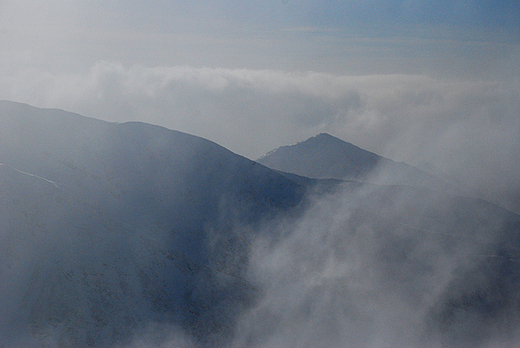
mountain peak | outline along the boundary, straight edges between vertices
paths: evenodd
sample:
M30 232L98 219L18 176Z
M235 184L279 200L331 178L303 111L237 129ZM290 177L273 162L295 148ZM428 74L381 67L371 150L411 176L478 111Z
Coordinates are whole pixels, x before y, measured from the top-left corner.
M367 173L374 168L383 157L371 152L362 149L352 144L335 137L327 133L322 133L294 145L283 146L268 153L257 161L273 169L292 173L318 179L355 179Z
M331 141L342 142L347 143L347 142L328 133L320 133L316 135L312 137L311 137L304 141L303 142L316 140L325 141Z
M331 179L368 181L378 184L400 184L416 186L425 186L437 189L444 189L446 184L437 178L425 172L404 163L398 163L352 144L326 133L320 133L315 136L294 145L280 147L268 153L256 161L270 168L303 176L316 179Z
M341 139L331 135L327 133L320 133L315 136L310 138L303 142L310 141L330 142L337 143L343 143L353 145Z
M321 133L317 134L314 138L332 138L339 139L327 133Z

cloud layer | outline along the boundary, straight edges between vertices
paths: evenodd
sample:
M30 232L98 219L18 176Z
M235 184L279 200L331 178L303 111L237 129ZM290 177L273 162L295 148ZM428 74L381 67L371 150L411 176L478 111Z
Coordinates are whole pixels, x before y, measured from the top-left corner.
M449 80L420 75L390 75L346 76L309 72L287 72L268 70L197 68L188 66L148 67L137 65L126 67L118 63L99 62L84 74L51 74L33 70L11 74L4 70L4 82L0 91L0 98L24 102L41 107L55 107L114 122L138 120L155 124L205 137L249 158L256 158L273 148L303 140L320 132L327 132L376 153L454 177L467 187L476 188L487 195L503 194L518 186L517 179L520 173L520 87L517 80Z

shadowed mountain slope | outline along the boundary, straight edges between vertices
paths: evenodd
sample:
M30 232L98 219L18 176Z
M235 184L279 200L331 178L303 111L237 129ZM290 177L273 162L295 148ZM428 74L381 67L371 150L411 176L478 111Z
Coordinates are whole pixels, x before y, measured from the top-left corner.
M241 278L247 261L245 251L254 236L240 231L295 208L303 199L304 187L263 166L235 154L212 142L190 135L142 123L113 124L58 110L41 109L10 102L0 102L0 204L2 208L0 243L3 252L0 273L2 279L0 308L13 315L1 316L0 331L6 337L20 331L30 337L59 337L65 344L103 346L129 338L131 332L146 322L165 322L180 326L202 341L229 338L233 315L252 298L253 288Z

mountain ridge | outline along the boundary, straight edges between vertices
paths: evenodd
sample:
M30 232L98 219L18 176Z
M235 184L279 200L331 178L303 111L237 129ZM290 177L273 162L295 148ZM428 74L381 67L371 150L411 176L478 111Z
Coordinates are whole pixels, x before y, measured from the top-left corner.
M0 302L0 308L10 308L0 333L7 338L10 331L33 332L32 337L58 337L70 346L87 345L104 346L131 339L132 332L148 322L165 322L182 327L199 340L216 342L230 336L232 317L253 299L254 290L244 279L248 245L258 230L254 226L296 209L303 199L305 188L260 164L235 154L219 145L192 135L138 122L115 124L57 110L36 108L21 104L0 102L0 164L0 205L5 216L0 222L0 243L6 248L0 274L16 292L8 291ZM204 305L211 299L213 306ZM242 228L252 232L243 234ZM54 294L45 289L56 289Z
M372 183L334 179L315 179L275 170L235 154L217 144L199 137L140 122L111 123L61 111L0 102L0 201L0 313L0 344L9 347L36 346L60 347L93 346L119 347L140 344L143 332L152 334L150 345L169 344L171 332L180 332L191 341L189 347L270 346L293 342L296 337L307 346L319 346L325 338L333 346L369 347L367 340L380 332L395 334L396 346L422 346L427 335L451 348L462 342L474 346L500 335L511 335L513 328L502 323L519 321L520 315L506 308L520 308L520 268L515 265L520 247L520 217L486 201L464 197L419 185L377 185ZM402 329L417 335L412 342L402 341ZM384 312L384 303L401 305L400 311ZM328 326L316 322L330 323L342 335L331 335ZM320 135L321 141L330 142L329 135Z

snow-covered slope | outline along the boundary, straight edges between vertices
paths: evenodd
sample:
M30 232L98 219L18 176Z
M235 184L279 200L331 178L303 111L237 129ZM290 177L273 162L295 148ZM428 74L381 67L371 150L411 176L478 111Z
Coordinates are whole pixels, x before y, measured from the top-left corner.
M399 184L415 186L424 186L437 189L448 189L447 183L431 175L416 168L401 162L396 162L360 148L356 146L325 133L320 134L294 145L284 146L271 151L256 161L272 169L318 179L333 179L367 181L378 184Z
M143 123L112 124L58 110L45 110L10 102L0 102L0 201L2 218L0 222L2 257L1 273L2 281L0 306L11 314L0 320L0 336L19 330L27 335L27 339L57 337L73 345L107 345L127 337L143 323L166 322L183 327L202 341L214 336L225 337L235 312L250 299L252 289L241 277L245 264L245 250L253 236L243 233L245 226L252 226L297 206L303 197L303 188L298 184L254 162L237 155L207 140Z
M454 347L513 341L520 329L520 266L520 217L483 200L466 198L427 188L404 185L381 186L365 183L327 179L320 188L317 180L291 174L280 174L201 138L143 123L113 124L57 110L40 109L11 102L0 102L0 347L132 347L155 346L213 347L340 346L344 347L403 346L439 346ZM360 149L349 147L351 170L359 176L381 159ZM318 136L319 148L344 144L326 135Z

